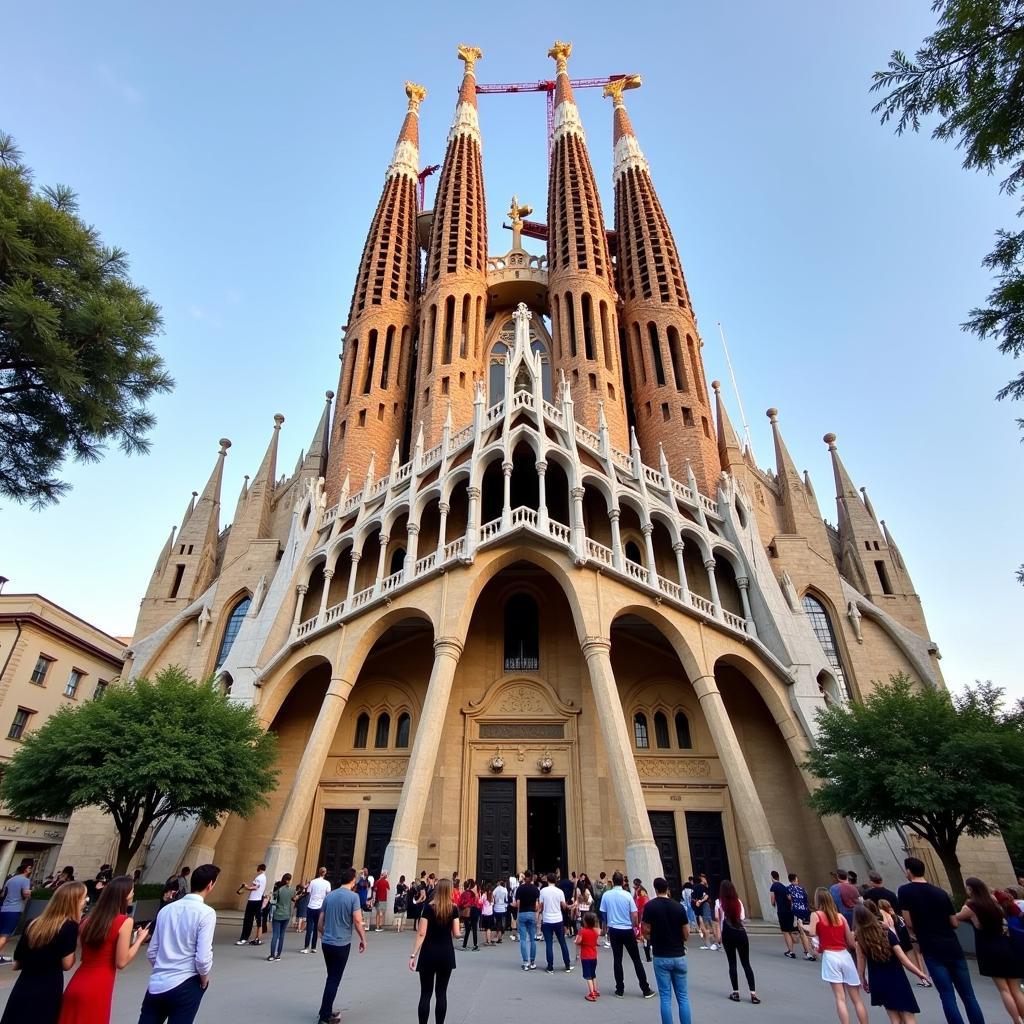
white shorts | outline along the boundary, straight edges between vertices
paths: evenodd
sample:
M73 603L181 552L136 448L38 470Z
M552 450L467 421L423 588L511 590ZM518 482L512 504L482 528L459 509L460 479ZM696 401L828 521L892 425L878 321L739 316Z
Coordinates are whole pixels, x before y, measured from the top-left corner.
M821 976L824 981L831 983L839 983L854 987L859 987L860 979L853 958L848 950L840 951L825 951L821 956Z

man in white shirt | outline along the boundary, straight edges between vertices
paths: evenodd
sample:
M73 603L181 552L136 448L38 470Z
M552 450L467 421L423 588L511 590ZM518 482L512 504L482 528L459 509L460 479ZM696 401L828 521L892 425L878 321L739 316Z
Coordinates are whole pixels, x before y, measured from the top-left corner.
M557 935L563 957L565 973L571 972L573 969L564 935L564 919L563 915L567 908L563 893L556 885L557 877L553 872L547 875L547 885L540 893L541 924L545 943L547 964L546 973L550 974L554 973L553 940Z
M159 914L146 956L153 968L140 1013L139 1024L161 1024L169 1020L177 1024L193 1024L208 985L213 963L212 943L216 924L216 912L205 903L215 885L220 869L217 865L203 864L191 874L191 893L165 906Z
M492 893L493 901L493 912L496 930L498 931L498 942L502 942L507 925L509 894L507 889L499 880Z
M256 937L250 940L253 925L258 921L263 902L267 881L265 864L258 864L257 873L251 882L240 886L238 892L245 890L249 893L245 908L241 933L234 945L239 946L247 944L260 945L261 941L258 928L256 933Z
M317 949L318 924L322 911L325 898L332 890L331 883L326 879L327 867L319 867L318 876L309 883L308 890L309 897L307 906L305 942L304 948L299 952L306 954Z

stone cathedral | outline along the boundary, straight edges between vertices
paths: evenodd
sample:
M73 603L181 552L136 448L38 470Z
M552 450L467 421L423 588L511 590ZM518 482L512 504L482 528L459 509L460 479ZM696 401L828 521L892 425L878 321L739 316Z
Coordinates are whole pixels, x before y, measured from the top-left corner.
M760 468L730 423L717 382L706 383L700 334L680 255L622 96L638 79L616 79L606 89L613 121L614 226L608 227L568 73L569 43L551 48L556 75L546 223L513 199L511 250L490 255L474 47L459 46L463 74L432 211L418 208L418 112L426 90L407 83L408 106L364 246L344 335L341 378L292 474L278 472L282 416L277 414L263 462L242 487L231 518L222 514L222 482L230 441L223 439L209 479L160 553L140 609L124 679L176 663L251 705L279 739L281 780L266 809L212 829L181 820L155 837L143 856L147 879L162 879L181 863L218 862L230 880L248 878L257 861L307 880L324 863L332 876L349 864L408 878L422 869L492 879L528 868L663 874L674 884L696 871L734 879L753 913L767 914L768 871L797 871L810 886L834 868L879 869L891 884L913 837L895 833L873 837L854 821L818 818L806 805L812 781L801 768L821 706L862 698L877 681L904 670L922 686L944 686L919 597L893 536L841 462L835 434L826 434L836 487L837 526L824 522L810 477L797 471L772 408L775 466ZM82 812L71 821L60 862L110 861L113 831L98 812ZM1005 848L995 839L962 844L964 868L986 876L1010 870ZM524 237L546 240L546 256L526 251ZM218 893L222 905L234 907L233 882Z

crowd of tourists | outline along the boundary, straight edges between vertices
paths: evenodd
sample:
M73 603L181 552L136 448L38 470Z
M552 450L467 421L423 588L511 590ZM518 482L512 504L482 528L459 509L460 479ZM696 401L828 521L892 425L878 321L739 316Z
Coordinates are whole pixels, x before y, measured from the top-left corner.
M628 957L643 999L660 998L661 1024L691 1024L686 952L692 930L701 950L725 952L730 1000L740 1003L739 972L742 968L750 1003L761 1003L750 962L746 907L734 883L726 878L713 887L704 873L687 880L675 895L664 878L653 879L651 894L641 880L621 874L522 874L487 882L423 873L411 881L346 868L333 888L324 867L306 883L294 884L290 873L268 887L265 865L260 864L253 879L238 888L247 898L238 945L262 945L270 927L268 963L280 962L289 928L303 936L299 954L322 952L327 974L318 1015L319 1024L339 1024L334 1006L353 944L364 954L368 932L410 927L414 937L407 967L419 976L418 1024L444 1024L457 949L473 952L508 941L517 944L522 972L538 970L538 943L543 943L545 973L581 971L588 1003L601 999L596 968L601 948L611 950L614 996L625 998L624 958ZM859 885L856 873L839 870L810 896L796 875L771 872L768 893L784 943L783 957L820 962L821 978L831 987L840 1024L868 1022L866 996L896 1024L914 1024L919 1008L908 972L922 988L935 986L948 1024L972 1024L985 1024L955 928L963 922L972 925L979 973L993 981L1012 1024L1024 1023L1024 885L991 891L979 877L966 878L967 900L958 912L946 891L926 881L924 863L911 856L905 860L906 883L892 892L875 872ZM192 1024L210 981L216 913L207 904L221 869L210 863L168 878L154 922L139 924L132 917L137 877L115 876L105 864L91 887L75 879L71 867L46 881L52 893L44 911L24 928L12 957L16 976L0 1024L109 1024L116 975L145 948L152 970L139 1015L139 1024ZM0 952L17 927L32 892L32 862L25 862L6 880L0 906ZM80 963L65 990L64 974ZM658 992L650 985L646 964L651 966Z

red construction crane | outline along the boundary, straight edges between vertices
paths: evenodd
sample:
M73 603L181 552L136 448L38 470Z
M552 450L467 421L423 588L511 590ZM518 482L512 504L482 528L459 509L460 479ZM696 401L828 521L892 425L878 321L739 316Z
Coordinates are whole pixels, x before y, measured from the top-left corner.
M536 82L488 84L477 84L476 89L478 94L541 92L546 93L547 130L548 150L550 155L554 124L554 95L556 87L556 80L544 80ZM603 87L615 80L628 79L627 88L637 88L641 83L641 76L633 74L614 74L609 76L596 78L570 79L570 83L573 89L599 87Z
M419 203L420 210L424 210L425 195L426 179L437 171L441 165L429 165L418 173Z

